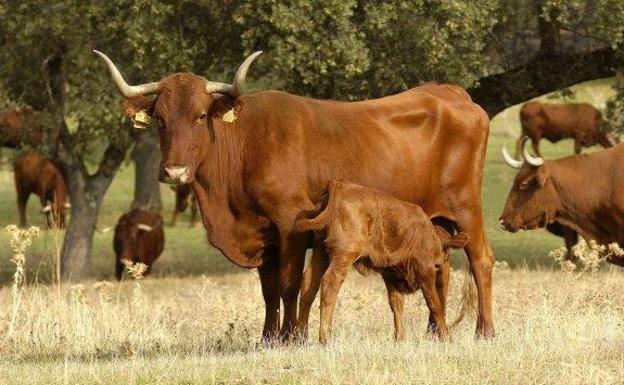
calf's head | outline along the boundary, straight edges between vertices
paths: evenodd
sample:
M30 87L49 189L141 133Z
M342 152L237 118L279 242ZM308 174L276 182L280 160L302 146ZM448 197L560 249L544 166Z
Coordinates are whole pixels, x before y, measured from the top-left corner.
M176 73L156 82L132 86L128 85L115 65L107 56L98 51L93 51L104 60L119 91L129 102L124 108L125 113L134 115L132 105L138 106L134 110L143 110L157 119L160 124L159 132L162 157L160 169L160 181L172 184L185 184L193 182L196 171L207 151L206 146L209 141L209 131L212 127L212 116L223 112L221 103L214 103L224 97L234 99L241 95L247 72L251 64L262 52L258 51L247 58L238 69L233 84L228 84L211 81L190 73ZM143 95L155 94L156 98L150 101Z
M542 227L553 222L558 208L559 198L549 171L549 164L539 157L532 157L526 148L526 137L522 144L522 160L514 160L504 147L502 153L507 165L520 170L516 176L499 221L500 225L507 231L515 232L521 229L527 230Z

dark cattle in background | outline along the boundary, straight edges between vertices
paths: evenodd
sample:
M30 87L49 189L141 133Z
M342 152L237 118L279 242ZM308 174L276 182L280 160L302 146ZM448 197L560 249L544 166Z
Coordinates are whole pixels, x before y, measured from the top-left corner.
M553 143L569 138L574 139L574 150L576 154L580 153L582 147L588 147L598 144L606 148L611 147L616 143L613 134L604 129L602 116L601 112L591 105L586 103L573 103L565 104L545 103L537 101L532 101L524 104L520 111L520 119L522 127L522 133L516 144L516 159L519 155L521 143L526 135L531 139L533 148L537 155L541 156L539 149L539 140L545 139Z
M116 278L120 281L124 269L123 260L127 260L133 263L144 263L147 267L146 275L150 273L154 262L160 255L163 250L165 242L162 215L148 212L138 209L135 209L122 215L119 219L115 228L113 245L116 256Z
M566 259L571 261L576 262L578 258L574 255L573 251L573 247L578 243L578 233L572 229L562 224L555 221L546 225L546 230L552 234L563 238L565 243L566 251Z
M527 230L544 227L551 224L558 223L570 229L587 240L593 240L604 245L615 242L624 246L624 167L624 143L596 153L570 156L565 158L549 161L534 157L527 152L525 139L522 145L522 160L514 160L503 147L503 155L510 166L519 169L510 192L500 220L501 226L512 233L522 229ZM624 267L624 258L612 257L607 261Z
M359 272L367 275L371 270L380 273L386 285L389 303L395 319L395 340L404 340L404 330L402 318L404 303L404 294L409 294L421 289L430 312L428 330L444 339L447 335L445 310L450 268L448 248L463 248L468 243L468 235L461 233L451 236L441 227L434 225L420 206L400 201L390 195L350 183L331 181L328 187L328 197L314 218L297 220L294 231L309 231L322 232L329 261L311 260L326 268L322 278L321 291L320 342L326 343L330 334L333 314L337 294L351 266L355 265Z
M46 214L47 223L50 228L55 227L64 228L65 224L65 209L69 207L67 200L67 189L65 181L60 171L53 163L37 153L33 151L29 151L19 156L14 162L14 173L17 201L17 206L20 219L20 226L26 226L26 204L30 194L34 193L39 196L42 207L42 212Z
M190 206L191 216L190 226L193 227L196 225L197 215L197 202L194 195L192 186L187 184L183 185L171 186L171 187L175 194L175 205L170 225L173 227L176 223L178 215L186 210L186 208Z
M42 136L41 128L37 126L28 126L29 116L33 111L29 108L23 108L12 111L8 111L0 113L0 146L13 148L16 149L21 147L25 144L33 146L38 144L41 142Z
M489 119L485 111L473 102L465 90L456 86L429 83L385 98L351 103L313 99L276 91L264 91L242 96L242 89L248 68L260 52L253 54L241 64L232 84L214 82L190 73L176 73L156 82L129 86L110 59L97 51L105 62L120 93L127 98L155 93L152 105L144 109L160 121L161 181L172 184L192 184L211 244L239 267L258 268L266 309L263 338L292 338L297 324L297 300L301 288L303 306L314 299L316 282L321 280L314 269L306 269L305 286L301 287L306 249L312 246L312 234L293 234L292 227L298 213L313 209L331 179L345 180L387 192L401 200L419 204L434 221L468 234L471 240L465 248L476 283L479 303L476 332L482 336L494 336L491 297L493 257L485 237L481 203L483 168L489 130ZM284 306L283 321L280 331L280 297Z

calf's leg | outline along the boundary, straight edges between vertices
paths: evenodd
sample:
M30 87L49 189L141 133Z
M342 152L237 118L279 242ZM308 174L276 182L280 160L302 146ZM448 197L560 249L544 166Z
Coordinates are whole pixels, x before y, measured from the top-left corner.
M299 307L298 324L297 328L300 340L305 341L308 335L308 322L310 310L320 286L321 280L324 273L327 269L329 261L329 257L326 252L324 245L319 241L315 240L313 251L309 265L305 270L301 286L301 295Z
M331 330L333 314L337 294L348 272L348 270L355 258L351 255L334 255L330 257L331 260L327 269L323 275L321 283L321 301L320 324L319 341L323 344L327 343L331 334Z
M448 339L448 333L444 314L439 296L436 287L436 272L433 268L426 272L425 272L422 278L422 284L421 289L430 312L430 316L433 320L434 326L432 332L438 337L443 340Z
M446 302L448 294L450 271L450 262L447 260L436 272L435 285L438 296L440 303L440 310L445 317L446 314ZM427 331L434 334L435 328L435 323L434 314L430 311L428 326Z
M404 296L396 287L392 282L392 281L384 277L384 281L386 286L389 304L391 309L393 313L395 330L394 337L396 341L403 341L405 336L405 332L403 322L404 300Z

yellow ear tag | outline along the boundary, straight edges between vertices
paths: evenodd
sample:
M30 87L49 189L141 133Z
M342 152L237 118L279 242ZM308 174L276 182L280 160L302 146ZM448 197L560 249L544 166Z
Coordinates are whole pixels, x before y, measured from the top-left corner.
M235 115L235 110L236 109L232 108L223 115L222 120L227 123L233 123L237 118L236 113Z
M143 129L147 128L151 121L151 117L143 110L140 110L135 114L134 119L134 128Z

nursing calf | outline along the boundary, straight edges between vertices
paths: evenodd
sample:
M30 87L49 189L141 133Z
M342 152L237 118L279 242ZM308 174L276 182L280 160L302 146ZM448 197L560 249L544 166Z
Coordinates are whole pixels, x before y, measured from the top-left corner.
M389 303L394 316L395 337L398 341L404 338L402 316L405 294L413 293L420 288L430 311L429 330L441 338L445 338L447 333L445 318L445 303L448 287L448 248L463 248L468 242L468 237L464 232L451 236L439 226L434 226L420 206L400 201L384 193L349 183L334 181L329 183L326 206L319 215L311 219L299 219L295 224L296 231L324 231L326 250L329 256L329 262L321 280L321 295L320 342L327 342L330 332L336 297L350 267L354 264L360 273L377 272L381 274L387 287ZM445 278L436 283L437 272L446 268Z

